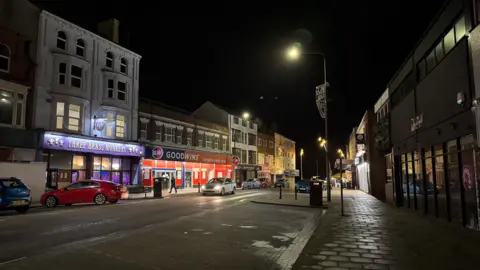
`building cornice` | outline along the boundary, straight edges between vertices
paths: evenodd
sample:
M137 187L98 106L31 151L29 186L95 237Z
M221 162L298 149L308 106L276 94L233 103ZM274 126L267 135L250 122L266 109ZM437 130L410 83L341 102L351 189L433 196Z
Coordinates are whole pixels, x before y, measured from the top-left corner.
M87 30L73 23L59 17L47 11L43 10L42 9L41 16L42 16L55 20L69 27L74 29L82 34L90 36L91 38L103 43L112 48L114 48L120 51L122 51L127 55L133 58L139 59L139 61L142 57L142 56L119 45L90 31Z

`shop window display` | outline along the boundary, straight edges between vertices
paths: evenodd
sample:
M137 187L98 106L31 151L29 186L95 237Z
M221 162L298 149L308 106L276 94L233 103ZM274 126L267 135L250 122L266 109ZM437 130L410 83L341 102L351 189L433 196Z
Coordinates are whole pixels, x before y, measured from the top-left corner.
M127 158L122 159L120 158L102 157L94 157L94 162L92 179L97 179L107 181L112 181L116 183L126 184L130 184L131 180L130 174L130 160Z
M447 166L448 178L447 180L448 190L450 194L450 208L451 222L462 223L461 187L461 183L459 175L459 170L457 144L457 140L452 140L447 143Z
M426 186L427 206L427 213L431 215L435 215L435 204L436 204L434 191L435 193L435 186L433 166L433 162L432 153L430 150L426 150L425 153L425 169L427 182Z
M474 139L472 135L464 137L460 139L461 150L462 170L462 178L464 191L465 205L465 222L467 227L473 229L479 230L478 212L477 203L477 196L478 182L475 182L475 178L474 153Z
M438 216L442 218L447 218L447 196L445 182L445 170L443 144L439 144L435 145L434 150L435 148L435 169L437 189L438 191L437 200Z

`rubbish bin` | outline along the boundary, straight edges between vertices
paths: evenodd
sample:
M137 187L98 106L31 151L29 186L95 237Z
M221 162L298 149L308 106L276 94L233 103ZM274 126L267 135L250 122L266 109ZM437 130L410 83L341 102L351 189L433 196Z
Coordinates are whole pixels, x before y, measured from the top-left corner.
M162 194L163 183L166 181L165 177L156 177L154 180L154 186L153 188L154 198L161 198L163 197Z
M310 206L322 206L323 204L323 182L321 181L313 180L311 181L310 182Z

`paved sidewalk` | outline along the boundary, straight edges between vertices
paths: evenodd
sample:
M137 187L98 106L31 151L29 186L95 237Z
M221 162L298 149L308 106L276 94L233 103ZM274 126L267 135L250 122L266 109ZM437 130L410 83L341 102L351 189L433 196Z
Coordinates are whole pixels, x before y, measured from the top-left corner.
M306 207L311 208L310 203L310 195L307 193L297 193L297 199L295 200L295 192L287 192L282 194L282 199L279 198L279 192L273 192L266 196L262 196L256 197L250 202L261 204L269 204L274 205L287 206ZM326 197L324 197L324 205L320 208L326 208L327 206L325 202Z
M397 208L381 202L371 196L360 191L350 190L345 190L344 203L345 217L340 217L340 207L339 192L332 191L332 201L329 205L329 209L320 222L316 230L292 269L335 269L339 270L352 269L384 269L388 270L399 269L411 270L418 269L424 270L428 269L443 270L480 269L480 233L452 225L434 218L423 217L409 210Z

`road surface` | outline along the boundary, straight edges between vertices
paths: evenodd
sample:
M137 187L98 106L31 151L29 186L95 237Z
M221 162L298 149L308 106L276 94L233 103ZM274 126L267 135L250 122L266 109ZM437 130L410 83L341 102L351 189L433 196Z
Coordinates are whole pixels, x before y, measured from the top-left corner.
M59 207L53 210L35 209L24 215L14 213L0 212L0 269L63 269L200 269L290 269L313 232L316 222L323 212L317 209L253 204L249 201L258 196L276 196L275 190L255 190L253 191L240 191L236 194L222 197L214 196L192 196L172 197L168 199L127 201L112 205Z

